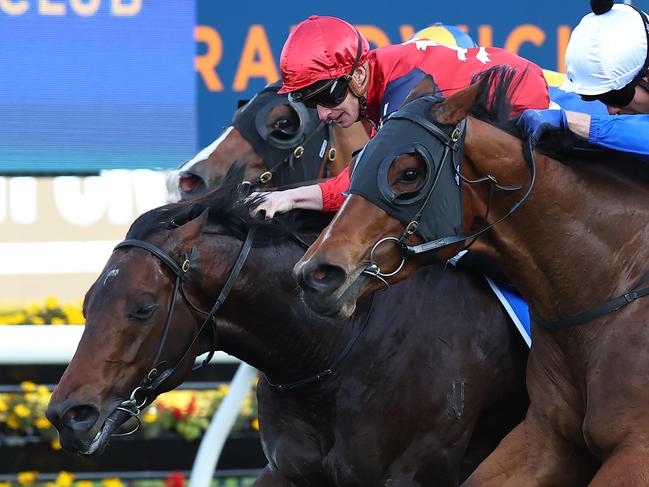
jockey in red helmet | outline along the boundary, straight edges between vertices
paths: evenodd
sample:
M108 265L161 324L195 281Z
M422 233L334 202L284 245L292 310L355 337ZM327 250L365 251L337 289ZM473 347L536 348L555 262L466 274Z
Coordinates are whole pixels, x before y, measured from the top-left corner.
M541 69L534 64L510 52L497 48L448 46L434 40L414 38L404 43L371 50L367 41L354 26L336 17L312 16L296 26L284 45L280 59L281 74L284 84L279 93L288 93L291 100L317 109L321 120L331 120L346 128L359 120L369 121L376 129L382 119L400 107L410 91L427 75L432 75L441 94L448 96L469 86L474 75L496 65L506 65L518 68L522 80L511 95L513 117L527 108L546 109L550 103L548 88ZM349 186L349 172L345 171L336 178L312 187L307 186L282 192L274 192L256 209L265 211L267 218L271 218L275 212L283 212L295 208L321 209L325 211L337 211L344 200L342 194Z

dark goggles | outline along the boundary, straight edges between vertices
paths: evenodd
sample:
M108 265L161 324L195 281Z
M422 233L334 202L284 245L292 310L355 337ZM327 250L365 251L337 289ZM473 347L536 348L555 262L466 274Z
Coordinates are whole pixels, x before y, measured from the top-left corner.
M333 108L341 104L344 100L346 96L349 83L349 76L343 76L335 79L320 81L300 90L289 94L289 99L294 102L300 102L309 108L315 109L319 105L329 108Z
M630 83L630 84L620 89L611 91L597 95L579 95L585 101L593 101L598 100L608 106L619 108L625 107L631 103L635 95L635 89L636 83Z

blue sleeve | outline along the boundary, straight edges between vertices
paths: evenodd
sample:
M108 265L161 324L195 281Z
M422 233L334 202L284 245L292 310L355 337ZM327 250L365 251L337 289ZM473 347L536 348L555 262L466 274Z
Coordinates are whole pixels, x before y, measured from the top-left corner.
M592 116L589 135L589 142L603 146L608 148L641 156L649 162L649 115L642 115Z

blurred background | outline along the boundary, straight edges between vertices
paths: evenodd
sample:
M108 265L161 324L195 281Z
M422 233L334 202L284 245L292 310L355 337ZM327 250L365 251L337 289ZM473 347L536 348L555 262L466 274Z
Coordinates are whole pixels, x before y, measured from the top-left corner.
M135 216L166 201L165 174L214 141L230 121L240 99L250 99L262 86L279 78L278 56L291 27L311 14L336 15L356 25L375 47L405 41L416 31L436 22L460 26L480 45L504 47L549 69L564 72L564 52L572 29L589 9L588 1L543 0L538 2L466 0L449 2L422 0L356 2L295 0L272 1L172 0L0 0L0 326L0 384L0 487L47 482L65 485L117 487L123 483L165 481L167 485L184 485L198 444L214 410L226 394L237 363L229 361L212 366L175 397L161 398L159 407L148 415L140 444L122 442L118 448L109 448L103 460L75 462L57 450L55 435L42 416L49 392L65 365L67 358L27 358L30 341L21 334L20 342L8 331L20 326L31 330L46 325L81 324L80 302L85 292L101 270L116 242L122 239ZM217 470L218 485L248 485L256 470L265 464L258 441L254 399L248 395ZM51 347L75 348L74 334L50 343ZM649 0L632 2L646 11Z

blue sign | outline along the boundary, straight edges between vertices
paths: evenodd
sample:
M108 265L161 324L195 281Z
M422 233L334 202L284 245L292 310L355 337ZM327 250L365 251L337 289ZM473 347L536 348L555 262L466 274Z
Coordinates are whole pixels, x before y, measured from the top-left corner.
M193 2L186 0L145 1L136 0L1 0L0 5L0 173L41 173L96 172L100 169L122 167L170 167L191 154L196 147L195 78L193 69L195 10Z
M494 2L475 0L432 2L428 0L354 2L335 0L320 2L297 0L284 0L280 2L216 2L212 0L198 0L197 7L198 20L195 35L197 46L196 58L198 106L199 146L204 147L213 141L230 121L238 100L249 98L268 82L279 79L279 54L291 27L313 14L338 16L356 25L374 47L406 41L414 32L435 22L460 26L469 33L479 45L504 47L548 69L563 71L563 55L572 29L590 8L587 0L570 2L555 0L528 2L505 0Z

